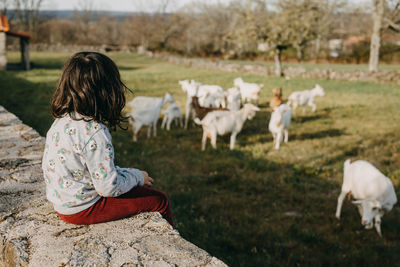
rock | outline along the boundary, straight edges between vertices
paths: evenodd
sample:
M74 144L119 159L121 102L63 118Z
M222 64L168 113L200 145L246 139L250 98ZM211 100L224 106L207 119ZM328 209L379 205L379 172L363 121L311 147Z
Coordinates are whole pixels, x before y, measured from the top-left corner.
M25 125L14 115L8 112L0 105L0 145L2 149L0 156L0 266L151 266L226 266L223 262L182 238L159 213L144 213L121 220L93 225L78 225L68 224L59 219L45 196L43 179L41 171L41 161L44 144L44 138L31 128Z

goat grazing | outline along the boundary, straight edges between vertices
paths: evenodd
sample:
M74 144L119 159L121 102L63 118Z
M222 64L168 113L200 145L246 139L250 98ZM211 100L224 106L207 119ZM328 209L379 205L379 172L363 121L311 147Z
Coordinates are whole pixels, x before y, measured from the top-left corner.
M386 212L390 211L397 200L393 185L390 179L381 173L380 171L367 161L359 160L351 163L349 159L344 162L344 171L342 188L337 202L336 217L340 219L341 210L344 199L346 195L355 199L352 203L356 205L361 216L361 222L365 227L367 229L371 229L374 223L378 236L382 236L381 229L381 218L384 214Z
M128 115L129 117L129 121L132 126L133 136L133 141L136 142L137 140L137 134L142 126L149 126L147 136L149 138L151 134L151 128L153 128L153 136L157 136L157 124L160 114L161 109L166 103L170 102L174 102L172 95L166 92L164 98L154 97L150 97L140 96L136 97L131 101L127 104L133 109Z
M193 108L195 115L195 117L200 119L201 120L210 112L220 110L220 111L223 110L228 111L228 109L226 108L220 108L208 107L204 107L200 106L199 101L197 96L193 96L192 99L191 107Z
M289 106L285 104L282 104L274 110L271 114L270 122L269 123L269 130L272 134L273 138L273 142L276 150L278 150L280 146L280 143L284 136L284 142L287 143L288 141L288 132L290 125L291 115L291 111Z
M247 102L243 108L237 111L214 111L207 114L202 120L195 118L194 122L202 126L203 130L202 145L202 150L205 150L206 145L207 137L210 138L212 147L216 150L217 135L224 135L230 133L230 149L233 150L235 146L236 138L237 135L241 130L244 124L247 119L252 119L255 115L257 113L255 112L261 110L256 106Z
M179 123L182 128L183 126L182 113L180 108L179 107L175 101L168 106L168 108L160 112L164 115L164 117L162 121L161 127L163 130L166 124L166 128L169 132L172 121L174 121L174 119L177 124Z
M241 96L242 103L254 101L256 105L257 103L258 105L259 96L261 89L263 86L263 84L250 83L244 82L242 78L240 77L234 79L234 86L238 88L239 88Z
M274 96L270 102L270 107L272 111L273 111L283 103L282 94L282 90L281 88L275 89L275 88L271 90Z
M303 113L305 113L305 106L307 105L311 107L312 107L312 112L315 112L316 108L316 105L314 104L314 100L316 96L324 96L325 94L324 90L320 85L316 84L314 88L310 90L298 91L294 92L289 96L288 101L289 104L292 108L294 114L296 107L298 106L303 106Z

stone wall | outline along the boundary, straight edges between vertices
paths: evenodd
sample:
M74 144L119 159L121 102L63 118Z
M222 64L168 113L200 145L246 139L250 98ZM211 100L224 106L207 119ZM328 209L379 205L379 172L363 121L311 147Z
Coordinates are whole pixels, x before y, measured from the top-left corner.
M45 197L44 186L41 169L41 161L44 144L44 138L29 126L25 125L15 116L0 106L0 261L0 267L11 266L126 266L226 266L223 262L185 240L163 219L159 213L143 213L133 217L111 222L87 226L67 224L60 220Z
M385 83L395 84L400 85L400 70L383 70L373 73L369 73L368 71L356 70L351 71L327 69L319 69L307 70L302 67L284 67L283 71L285 78L299 78L316 79L329 80L352 81L359 81ZM238 72L261 75L271 76L275 76L275 70L273 66L264 66L256 63L248 64L237 64L226 61L203 59L178 57L146 51L141 53L143 54L176 64L223 71L234 72Z

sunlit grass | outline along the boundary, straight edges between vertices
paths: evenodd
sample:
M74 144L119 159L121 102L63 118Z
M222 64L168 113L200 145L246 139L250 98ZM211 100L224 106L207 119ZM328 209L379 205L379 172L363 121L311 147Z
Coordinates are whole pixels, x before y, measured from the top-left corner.
M229 151L229 137L218 137L217 150L211 150L209 143L205 152L200 152L201 129L191 124L187 131L173 127L170 132L159 129L157 138L147 139L144 129L140 134L138 143L132 143L130 130L113 132L113 137L118 165L146 169L156 180L155 187L166 192L171 200L177 227L181 235L232 266L375 266L379 264L386 266L396 266L400 259L400 227L399 223L400 215L398 206L391 212L383 217L382 230L384 238L380 239L374 230L362 229L357 211L349 202L345 202L341 222L334 218L337 197L340 191L343 163L346 158L368 160L391 178L398 193L400 184L400 90L397 86L362 82L346 82L296 79L286 80L279 78L245 74L213 71L172 65L164 62L132 54L110 53L110 57L115 60L120 69L123 80L135 93L126 95L129 100L138 95L163 96L167 91L173 94L183 109L186 98L179 85L178 80L191 79L209 84L218 84L226 89L233 86L233 79L240 76L246 81L264 83L260 102L261 110L253 120L246 122L242 131L237 138L237 145L234 151ZM52 122L48 107L49 100L56 86L62 64L71 55L67 53L31 53L35 68L27 72L14 71L0 72L0 103L44 135ZM285 100L292 91L311 89L317 82L326 89L326 96L316 99L317 111L313 114L308 107L304 115L299 108L292 120L288 145L283 143L279 151L273 150L272 137L267 127L270 114L267 108L274 87L282 87Z

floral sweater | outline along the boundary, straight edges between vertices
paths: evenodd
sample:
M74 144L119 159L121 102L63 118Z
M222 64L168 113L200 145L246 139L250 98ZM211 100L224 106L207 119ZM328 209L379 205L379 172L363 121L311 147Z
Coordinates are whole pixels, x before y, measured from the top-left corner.
M68 114L63 117L56 119L46 135L46 144L42 162L42 167L46 184L46 191L47 199L52 202L56 211L64 215L74 214L84 210L91 206L99 200L101 196L108 197L116 197L129 191L136 186L142 186L144 182L143 174L137 169L120 168L114 165L114 151L110 133L105 125L93 121L87 122L83 120L72 120Z

